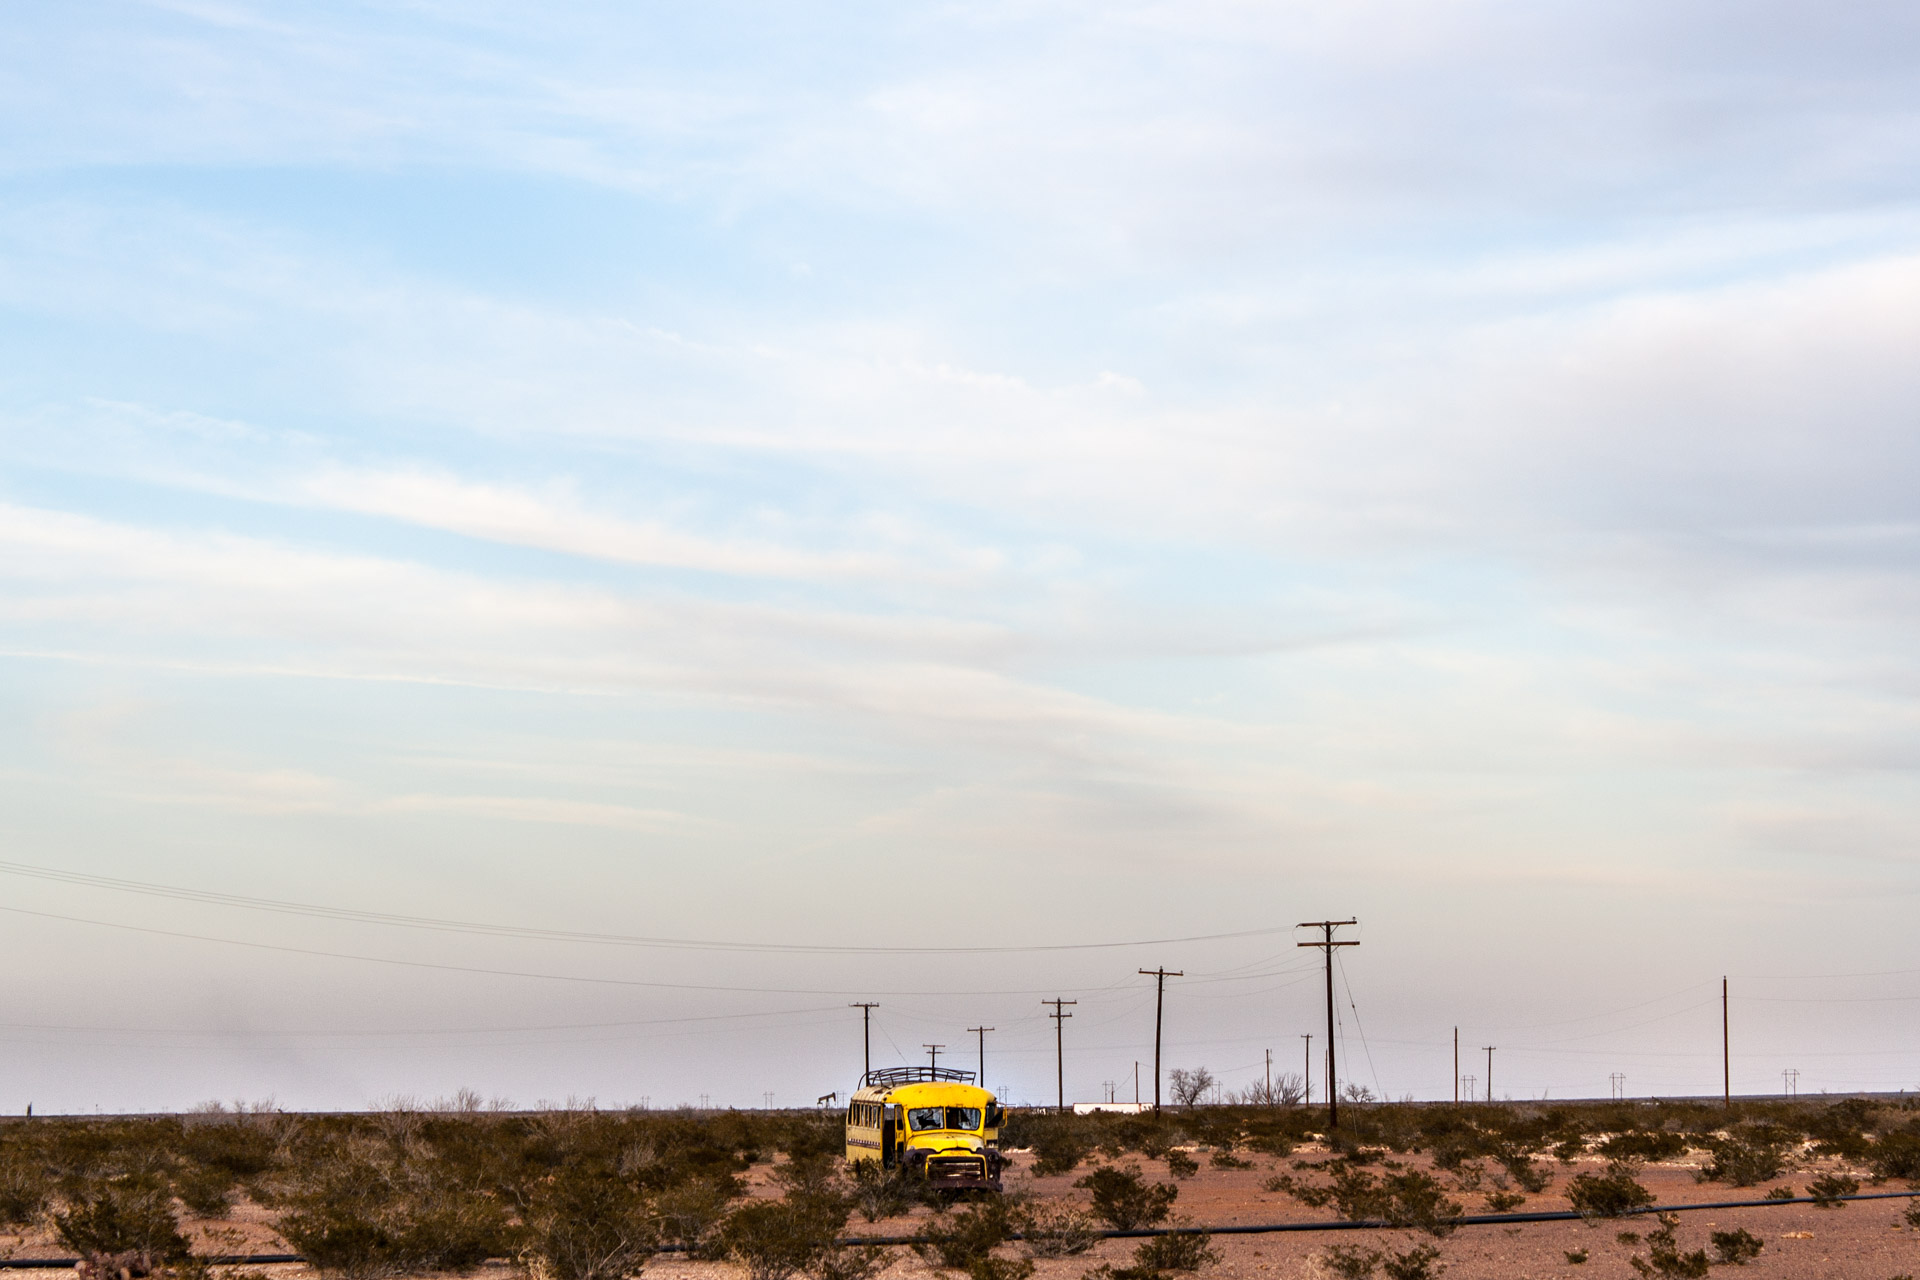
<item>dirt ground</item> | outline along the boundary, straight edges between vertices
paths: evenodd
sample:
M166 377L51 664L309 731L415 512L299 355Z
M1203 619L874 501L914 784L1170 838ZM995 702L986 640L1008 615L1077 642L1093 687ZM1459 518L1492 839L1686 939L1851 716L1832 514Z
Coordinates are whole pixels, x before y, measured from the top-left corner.
M1920 1275L1920 1232L1903 1224L1907 1200L1855 1201L1833 1210L1801 1205L1683 1213L1676 1234L1680 1250L1708 1249L1710 1231L1744 1228L1765 1242L1760 1257L1741 1268L1715 1268L1716 1274L1826 1280L1889 1280ZM1639 1280L1629 1260L1647 1253L1645 1243L1621 1238L1623 1232L1642 1236L1659 1224L1645 1217L1589 1224L1581 1221L1463 1227L1437 1243L1445 1275L1455 1280ZM1201 1171L1188 1179L1170 1179L1162 1162L1128 1159L1151 1181L1172 1181L1179 1191L1175 1214L1197 1225L1218 1226L1334 1219L1333 1209L1311 1209L1289 1195L1265 1190L1263 1184L1277 1172L1293 1172L1293 1162L1323 1160L1326 1154L1308 1146L1283 1159L1252 1155L1249 1169L1211 1168L1207 1151L1194 1152ZM1203 1271L1201 1280L1289 1280L1332 1276L1321 1257L1332 1243L1402 1251L1428 1239L1411 1232L1345 1231L1214 1236L1219 1262ZM1695 1180L1696 1164L1679 1161L1647 1165L1637 1176L1662 1205L1760 1198L1773 1186L1804 1188L1808 1179L1840 1166L1802 1167L1771 1183L1740 1189ZM270 1213L243 1202L228 1221L190 1223L198 1252L236 1253L288 1251L272 1230ZM1102 1262L1126 1266L1136 1242L1108 1239L1080 1257L1040 1261L1033 1280L1076 1280ZM1015 1152L1005 1186L1044 1199L1083 1199L1071 1184L1080 1173L1044 1178L1032 1176L1030 1156ZM655 1280L740 1280L740 1267L662 1255L645 1270ZM1554 1184L1522 1205L1522 1212L1569 1209L1562 1191L1572 1174L1605 1165L1591 1158L1569 1165L1553 1164ZM0 1258L57 1256L64 1251L44 1232L0 1238ZM870 1224L856 1215L848 1228L855 1235L913 1234L927 1211ZM902 1247L880 1280L932 1280L938 1272ZM264 1268L277 1280L307 1280L309 1268L290 1265ZM772 1195L767 1166L748 1175L752 1195ZM1430 1166L1422 1156L1398 1157L1409 1168L1429 1170L1451 1187L1455 1178ZM1455 1194L1469 1213L1485 1212L1483 1192ZM1864 1191L1909 1189L1898 1183L1875 1187L1856 1169ZM1588 1260L1573 1264L1566 1255L1582 1249ZM503 1272L505 1264L492 1264L482 1274Z
M1920 1275L1920 1233L1904 1225L1905 1200L1850 1202L1841 1209L1820 1209L1806 1205L1681 1213L1675 1241L1681 1250L1708 1249L1710 1232L1745 1229L1765 1241L1759 1258L1736 1271L1743 1276L1883 1280L1906 1274ZM1644 1234L1659 1224L1644 1216L1590 1225L1581 1221L1462 1227L1438 1244L1446 1275L1457 1280L1598 1280L1639 1276L1627 1260L1647 1252L1645 1244L1622 1242L1620 1232ZM1195 1152L1202 1169L1190 1179L1174 1180L1181 1192L1174 1211L1198 1224L1214 1226L1335 1219L1334 1209L1311 1209L1289 1195L1265 1191L1263 1184L1277 1172L1292 1172L1293 1161L1322 1161L1326 1154L1305 1146L1283 1160L1253 1155L1251 1170L1212 1169L1205 1152ZM1333 1243L1403 1251L1428 1238L1411 1232L1347 1231L1213 1237L1221 1262L1206 1274L1250 1280L1285 1280L1331 1275L1318 1258ZM1740 1189L1696 1181L1697 1163L1677 1162L1645 1166L1637 1178L1664 1205L1762 1198L1772 1186L1793 1185L1803 1194L1807 1179L1831 1167L1804 1168L1768 1184ZM1130 1241L1112 1240L1082 1258L1042 1262L1034 1280L1073 1280L1097 1262L1123 1263L1131 1253ZM1528 1196L1520 1212L1569 1210L1562 1188L1574 1173L1604 1170L1605 1161L1591 1157L1567 1166L1550 1161L1555 1181L1543 1194ZM1073 1177L1033 1178L1023 1162L1006 1185L1046 1196L1073 1196ZM1420 1156L1403 1156L1406 1167L1431 1172L1450 1187L1455 1180ZM1484 1193L1454 1193L1468 1213L1485 1213ZM1144 1175L1166 1182L1163 1164L1136 1160ZM1863 1191L1907 1189L1901 1183L1872 1188L1859 1172ZM1585 1249L1588 1261L1573 1265L1566 1254Z

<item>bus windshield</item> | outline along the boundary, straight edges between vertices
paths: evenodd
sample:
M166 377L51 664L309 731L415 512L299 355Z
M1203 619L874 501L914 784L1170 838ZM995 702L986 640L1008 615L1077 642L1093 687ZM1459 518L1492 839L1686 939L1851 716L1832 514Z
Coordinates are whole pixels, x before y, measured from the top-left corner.
M973 1107L925 1107L908 1109L908 1122L911 1129L917 1131L946 1129L978 1131L981 1125L982 1109Z

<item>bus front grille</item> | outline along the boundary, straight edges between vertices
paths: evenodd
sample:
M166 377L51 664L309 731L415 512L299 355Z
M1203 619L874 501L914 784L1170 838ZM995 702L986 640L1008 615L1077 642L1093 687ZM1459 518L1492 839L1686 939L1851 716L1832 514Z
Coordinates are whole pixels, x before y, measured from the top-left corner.
M927 1176L932 1180L965 1179L984 1180L987 1176L985 1159L978 1155L935 1155L927 1161Z

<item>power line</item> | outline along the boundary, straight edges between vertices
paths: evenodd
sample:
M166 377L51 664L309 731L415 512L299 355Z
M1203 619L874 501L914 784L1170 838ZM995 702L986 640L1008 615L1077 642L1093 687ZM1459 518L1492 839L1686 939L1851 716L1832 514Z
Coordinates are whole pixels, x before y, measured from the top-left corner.
M1362 1041L1363 1052L1367 1059L1370 1073L1375 1081L1375 1087L1384 1102L1386 1093L1379 1080L1370 1049L1352 992L1350 980L1345 973L1343 965L1337 965L1339 978L1347 993L1350 1007L1355 1015L1356 1029Z
M858 946L839 944L806 944L679 938L578 931L411 915L250 896L90 874L0 860L0 873L113 891L264 912L440 932L453 932L521 939L664 949L844 955L870 954L901 955L1009 954L1131 948L1229 940L1276 934L1284 930L1274 927L1183 937L1126 941L990 946Z
M411 960L228 938L114 922L0 905L0 912L144 934L275 952L456 973L641 988L755 994L842 996L849 994L878 994L900 997L981 996L1031 993L1045 989L946 991L889 991L873 992L851 989L820 989L678 983L515 970Z
M95 1034L200 1037L231 1039L244 1035L272 1038L331 1039L513 1034L552 1031L605 1030L686 1023L699 1023L796 1016L831 1011L838 1006L813 1006L788 1010L578 1023L521 1025L517 1026L341 1030L251 1028L239 1029L139 1027L112 1027L22 1022L0 1022L0 1029L69 1032Z

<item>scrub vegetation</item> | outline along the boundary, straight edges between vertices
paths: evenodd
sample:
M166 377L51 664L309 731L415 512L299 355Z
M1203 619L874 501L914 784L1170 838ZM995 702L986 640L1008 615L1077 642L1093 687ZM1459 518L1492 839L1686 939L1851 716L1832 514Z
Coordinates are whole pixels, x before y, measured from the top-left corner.
M437 1107L399 1105L359 1115L305 1115L210 1108L187 1116L0 1121L0 1226L60 1242L98 1276L201 1275L237 1209L268 1217L289 1246L342 1280L470 1270L485 1259L508 1259L539 1280L613 1280L638 1273L660 1250L737 1263L752 1280L869 1280L889 1253L843 1242L857 1226L914 1213L928 1263L975 1280L1021 1280L1038 1260L1071 1258L1095 1247L1101 1229L1171 1223L1180 1188L1158 1172L1270 1170L1266 1192L1405 1234L1401 1249L1377 1239L1326 1250L1324 1266L1339 1274L1431 1275L1467 1192L1493 1211L1510 1211L1557 1186L1580 1211L1602 1219L1651 1204L1639 1172L1649 1164L1686 1158L1701 1178L1746 1187L1798 1169L1824 1204L1867 1182L1920 1180L1920 1107L1913 1103L1610 1104L1425 1106L1384 1103L1343 1108L1341 1130L1327 1139L1324 1110L1297 1105L1195 1105L1150 1115L1010 1113L1002 1133L1006 1147L1031 1149L1035 1176L1074 1176L1071 1193L1039 1202L1019 1193L934 1196L921 1180L871 1165L845 1169L839 1113L561 1110L535 1113L488 1111L469 1098ZM1132 1280L1198 1270L1214 1255L1202 1229L1140 1242L1130 1265L1102 1264L1089 1274ZM1679 1247L1664 1228L1648 1237L1641 1263L1655 1275L1690 1274L1704 1251ZM1753 1240L1726 1232L1712 1239L1718 1265L1737 1265L1753 1256Z

